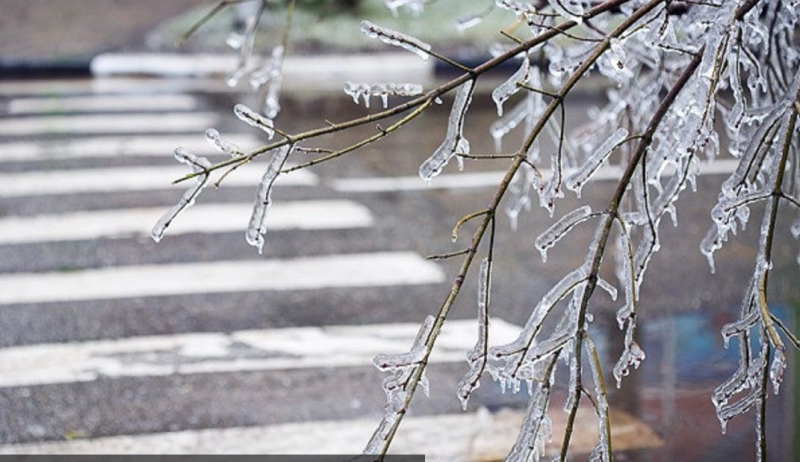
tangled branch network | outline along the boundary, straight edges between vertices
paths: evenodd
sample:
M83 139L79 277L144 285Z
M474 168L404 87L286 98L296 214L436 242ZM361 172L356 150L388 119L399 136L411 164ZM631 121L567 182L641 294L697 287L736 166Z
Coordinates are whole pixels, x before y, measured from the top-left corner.
M766 400L770 383L777 394L786 368L786 342L800 348L798 339L769 308L767 286L779 209L793 214L800 205L800 157L795 129L800 108L800 78L796 28L800 8L798 0L672 0L588 0L496 1L484 12L457 20L456 29L476 27L491 10L504 10L513 22L492 49L493 57L471 68L441 54L419 39L363 20L363 34L426 59L438 59L461 72L457 77L432 89L406 82L372 84L348 82L343 90L357 103L379 97L384 108L366 116L293 134L276 127L282 65L294 1L288 0L285 38L262 67L253 69L251 55L260 17L270 2L260 0L257 14L229 42L240 51L238 65L229 78L231 84L248 74L253 86L269 85L262 114L238 104L233 111L244 122L278 139L252 152L243 152L210 128L207 139L231 158L215 164L178 147L175 157L193 170L179 181L193 182L178 204L159 221L151 235L158 241L178 214L191 205L214 174L223 177L258 156L269 157L246 233L247 242L263 250L272 188L281 176L344 156L392 134L452 92L454 96L443 142L419 168L421 180L433 182L450 161L506 160L508 168L487 205L457 221L453 238L465 222L478 222L466 248L431 258L462 258L460 269L439 310L424 320L408 353L376 356L374 365L389 374L382 384L387 396L384 416L364 453L385 455L419 385L427 392L425 372L433 347L473 263L481 252L476 345L467 354L468 369L456 392L464 407L486 373L514 393L525 383L531 395L521 430L506 460L539 460L552 436L548 409L559 363L568 367L567 426L556 459L567 458L580 401L587 398L594 407L600 435L590 460L613 460L607 386L592 336L591 300L598 288L623 301L615 317L624 333L624 350L612 370L617 385L646 358L634 335L639 316L639 291L651 258L659 251L661 220L668 215L676 225L676 205L688 185L695 191L699 167L720 157L721 139L738 166L722 186L717 204L710 215L713 223L700 248L714 268L713 254L749 220L750 205L765 203L755 266L743 298L739 320L722 328L723 338L736 338L740 362L737 371L714 391L712 398L723 431L728 420L754 409L758 460L766 460ZM561 279L535 305L518 338L509 344L491 346L488 332L495 229L501 207L514 228L519 213L530 210L535 196L549 215L568 189L579 198L583 187L600 171L615 173L618 183L602 211L584 205L563 215L534 241L544 260L558 241L579 225L596 227L583 263ZM519 68L492 92L499 118L488 128L499 154L471 154L464 125L479 77L507 61ZM593 70L612 82L605 106L594 112L588 125L567 131L565 101L575 86ZM391 118L395 121L349 147L333 150L307 144L316 138ZM394 14L423 14L426 0L386 0ZM512 130L524 130L524 143L503 155L502 140ZM617 285L599 277L601 265L609 259L616 269ZM223 8L237 0L221 2L197 27ZM790 231L800 238L800 217L795 216ZM300 153L315 158L289 162Z

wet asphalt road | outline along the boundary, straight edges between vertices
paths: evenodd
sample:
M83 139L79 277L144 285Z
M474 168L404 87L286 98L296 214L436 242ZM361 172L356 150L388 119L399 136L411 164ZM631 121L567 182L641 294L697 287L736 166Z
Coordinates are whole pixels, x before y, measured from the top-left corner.
M147 265L305 258L356 253L409 252L422 256L460 249L473 226L465 226L460 243L450 242L450 230L460 216L485 207L494 192L491 188L436 189L412 191L344 192L330 187L333 179L414 176L421 161L438 146L444 129L447 107L438 107L388 139L313 170L320 180L316 186L280 186L272 198L278 203L314 200L347 200L368 208L373 225L361 228L270 231L264 257L244 242L243 232L195 232L167 238L157 245L143 234L70 241L0 244L0 278L26 273L78 274L95 269ZM0 442L7 444L62 440L71 435L89 437L359 418L378 418L383 399L379 373L367 364L362 366L129 377L111 376L87 382L47 383L0 388ZM157 295L70 301L14 303L0 307L1 348L143 337L317 326L415 323L435 312L448 290L459 261L437 262L445 282L367 287L314 288L283 291L246 290L229 293ZM717 274L712 276L698 246L710 223L708 216L724 176L701 177L696 195L687 190L679 207L679 228L662 223L662 251L653 259L641 297L641 323L699 311L724 316L735 312L753 263L755 232L753 225L718 254ZM520 218L519 231L512 231L505 220L498 227L492 315L519 326L549 287L582 262L592 226L581 227L551 250L546 266L533 246L534 238L553 222L544 210L537 207ZM84 192L0 197L0 220L54 214L171 206L181 194L166 186L159 190ZM173 166L169 151L161 155L60 158L56 148L49 157L0 162L0 174L55 171L67 176L73 170L139 166ZM336 97L319 102L291 96L284 98L281 126L292 133L320 125L323 118L340 121L365 113L348 99ZM453 391L466 365L460 362L432 365L432 396L412 406L412 415L455 413L460 408ZM775 304L790 306L798 302L796 243L784 228L776 242L776 269L772 294ZM491 152L491 139L484 130L495 116L487 94L477 99L466 125L474 153ZM217 126L223 134L246 132L227 110L239 95L195 94L199 109L220 114ZM205 190L201 204L252 202L255 185ZM500 395L495 387L484 386L474 398L474 405L522 407L527 396ZM452 319L470 319L475 313L476 275L472 272L452 312ZM598 293L593 300L598 332L610 332L617 303ZM585 188L584 199L596 210L603 209L616 183L607 181ZM0 143L64 142L95 134L80 135L46 134L0 139ZM568 111L571 126L584 119L587 106L600 102L587 94L572 100ZM372 127L314 143L321 148L352 145ZM503 170L506 161L468 163L466 173ZM578 206L573 194L557 204L557 216ZM658 379L631 386L639 391L659 389ZM185 135L202 139L202 130L186 128ZM616 356L618 345L610 344L606 360ZM2 113L0 121L28 117ZM105 137L128 136L123 127ZM610 264L605 266L606 279L613 280ZM617 395L624 408L625 395Z

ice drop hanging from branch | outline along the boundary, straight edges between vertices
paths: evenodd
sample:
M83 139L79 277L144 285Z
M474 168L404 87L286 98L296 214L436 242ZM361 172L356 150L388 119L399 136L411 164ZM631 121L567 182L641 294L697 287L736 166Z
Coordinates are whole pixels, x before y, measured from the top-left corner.
M246 239L249 244L258 248L259 254L263 253L264 239L266 232L266 221L268 209L271 204L271 193L278 176L288 157L293 146L288 144L275 149L273 156L269 163L259 186L255 203L252 214L246 234Z
M195 183L186 190L178 203L162 216L151 231L151 237L155 242L159 242L163 237L165 232L175 218L183 211L194 204L196 199L206 184L208 179L208 168L212 165L206 158L197 156L189 152L185 148L179 147L174 151L174 156L178 161L191 167L194 173L197 173Z
M243 104L237 104L234 108L234 113L238 119L253 127L258 128L265 132L270 140L273 138L275 133L274 128L274 123L271 119L265 118Z
M420 40L408 35L386 28L379 26L364 19L361 23L361 29L362 33L371 38L375 38L387 44L400 47L417 55L425 61L427 61L431 47L430 45Z
M470 150L469 143L463 135L464 120L467 110L472 99L475 84L475 80L469 80L458 88L448 121L447 131L445 139L432 155L419 167L419 174L422 179L428 182L434 177L440 174L443 168L456 153L469 154Z
M492 98L496 105L498 116L503 116L503 103L516 93L519 89L521 84L527 83L530 71L530 62L528 56L525 55L522 63L518 70L505 81L492 91Z
M215 128L208 128L205 133L207 141L222 152L233 157L241 156L243 152L238 146L233 143L221 139L220 133Z
M405 97L422 95L423 89L422 85L411 83L405 83L401 84L393 83L381 83L372 85L364 83L357 83L349 81L344 84L344 91L348 96L352 97L355 103L359 105L359 100L363 99L365 107L369 108L370 104L370 97L375 96L380 97L384 108L388 107L388 96L400 96Z

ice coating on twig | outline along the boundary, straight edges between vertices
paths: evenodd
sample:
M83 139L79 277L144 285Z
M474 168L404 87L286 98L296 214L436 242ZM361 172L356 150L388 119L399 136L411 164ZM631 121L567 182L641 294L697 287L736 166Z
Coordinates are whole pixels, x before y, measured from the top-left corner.
M195 183L186 190L177 204L168 211L159 219L154 227L151 231L151 237L155 242L159 242L163 237L165 232L175 218L184 210L192 206L200 193L205 186L209 176L208 169L211 165L208 159L194 155L182 147L175 148L174 156L178 161L191 167L193 172L197 174Z
M619 128L595 150L592 154L577 170L567 177L565 182L565 186L576 193L580 199L582 187L589 181L591 177L606 161L616 147L628 137L628 130L624 128Z
M583 21L584 8L580 0L548 0L548 4L552 7L554 11L566 19L574 21L580 25Z
M550 400L552 375L544 378L543 382L537 384L533 390L518 437L511 450L504 460L507 462L526 461L532 460L537 461L545 455L546 444L552 438L552 422L547 413Z
M502 9L514 12L518 18L528 18L537 12L533 4L512 0L496 0L495 3L496 6Z
M422 13L425 5L428 0L385 0L385 4L391 11L393 16L397 17L400 8L402 7L409 11L414 15L417 16Z
M599 434L597 443L590 455L590 461L594 462L597 461L607 462L611 460L611 449L608 431L610 429L609 412L609 407L605 390L604 379L602 372L599 367L599 361L596 361L598 354L592 338L587 335L584 339L586 348L591 357L589 362L595 387L595 400Z
M271 119L265 118L243 104L236 104L234 107L234 113L238 119L253 127L258 128L265 132L270 140L273 138L275 133L274 128L274 123Z
M425 61L427 61L431 47L430 45L411 36L380 26L365 20L361 22L361 29L362 33L371 38L375 38L389 45L397 46L415 54Z
M535 242L535 247L540 251L543 262L546 262L548 249L552 247L573 228L590 217L592 211L590 206L586 205L566 214L559 220L539 236L537 238Z
M469 143L463 135L464 121L467 110L472 99L475 84L474 80L469 80L458 87L448 120L447 132L444 140L431 156L419 167L419 174L422 179L428 182L434 177L439 175L450 159L458 153L469 154Z
M265 84L267 87L264 99L264 115L270 119L274 119L280 111L279 97L282 86L283 77L284 47L279 45L273 49L271 59L263 66L251 74L249 80L252 87L255 91Z
M239 51L235 68L226 75L226 84L231 87L235 87L246 73L253 51L256 33L263 9L263 3L257 13L252 15L247 19L244 32L241 34L232 34L227 41L228 45Z
M492 98L495 103L497 108L498 116L503 116L503 103L518 91L520 87L519 83L525 83L527 82L530 70L530 62L528 56L525 55L522 63L518 70L514 72L511 76L492 91Z
M344 93L351 97L355 103L359 104L360 99L363 99L365 107L370 108L370 97L375 96L380 97L384 108L388 107L388 100L389 96L400 96L405 97L422 95L423 91L422 85L411 83L404 83L400 84L394 83L381 83L372 85L364 83L356 83L349 81L344 84Z
M259 254L263 253L263 248L265 241L264 237L267 231L266 223L267 213L271 203L271 194L275 183L290 153L292 146L287 144L276 149L265 171L258 189L255 203L250 221L246 233L246 239L249 244L258 248Z
M382 385L387 398L387 403L384 408L384 417L364 450L364 454L378 454L381 450L395 425L405 412L406 406L405 401L408 395L408 389L410 382L421 362L430 350L427 342L435 323L435 317L428 316L421 325L410 350L406 353L377 355L373 362L378 369L391 374L385 378ZM423 374L420 378L420 385L426 388L427 380Z
M482 14L475 14L467 16L461 18L456 21L455 27L458 32L462 33L468 29L476 26L482 22L484 17Z
M469 399L473 391L480 386L480 379L487 363L487 351L490 295L491 289L491 262L488 258L484 258L481 264L479 274L478 307L478 340L471 350L467 354L467 362L470 368L457 386L457 395L462 405L462 409L466 411Z
M232 157L242 156L243 152L236 144L221 139L220 133L215 128L208 128L205 133L207 141L213 146L222 152L231 156Z

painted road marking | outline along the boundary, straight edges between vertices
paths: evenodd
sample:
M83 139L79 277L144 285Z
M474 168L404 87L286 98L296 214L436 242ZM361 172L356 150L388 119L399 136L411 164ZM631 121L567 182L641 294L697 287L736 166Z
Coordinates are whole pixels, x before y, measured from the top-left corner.
M214 125L218 120L218 114L213 112L189 112L185 113L114 114L62 116L42 116L18 118L6 118L0 120L0 136L19 136L63 134L104 133L153 133L176 132L199 132Z
M102 136L73 138L61 140L40 140L29 142L18 142L0 143L0 158L4 161L22 161L76 158L115 157L119 156L170 157L176 147L181 146L198 155L215 155L228 157L210 144L203 135L199 134L183 136L167 135L119 136ZM244 150L249 151L268 143L266 139L262 140L251 134L222 134L225 140L235 144Z
M373 357L380 353L400 353L409 350L419 328L415 322L373 325L308 327L239 331L230 333L200 333L138 337L77 343L44 344L0 349L0 387L26 386L93 381L101 378L162 376L177 374L219 373L240 371L371 366ZM466 352L476 343L477 325L475 320L447 321L431 357L432 362L465 362ZM521 329L500 319L492 318L490 337L499 342L509 342L515 339Z
M167 207L106 210L58 214L39 215L32 217L11 217L0 220L0 244L14 244L38 242L50 242L104 238L149 236L150 230L160 216L165 213ZM277 203L269 210L268 229L273 230L300 229L305 230L358 228L371 226L373 222L372 216L367 208L355 202L342 200L318 201L294 201ZM201 204L187 210L169 227L167 237L189 233L211 233L243 231L246 227L254 206L250 203L236 204Z
M104 268L71 272L17 273L0 276L0 304L31 303L144 297L209 293L223 293L264 290L271 291L307 290L329 288L390 286L439 283L445 281L444 273L437 265L412 252L379 252L309 257L279 260L232 261L207 263L149 265Z
M55 170L0 174L0 197L9 197L108 192L159 190L182 190L187 188L192 182L173 185L173 181L190 173L188 168L179 165L154 167L124 167L68 170ZM246 186L257 187L263 174L263 166L256 164L243 167L225 178L221 186ZM301 170L281 177L278 184L289 186L310 186L318 184L318 177L309 171Z
M8 103L7 110L8 114L26 114L76 112L115 112L158 111L179 111L192 110L198 108L198 101L196 97L184 94L166 94L162 95L110 95L36 98L25 98L13 99Z

